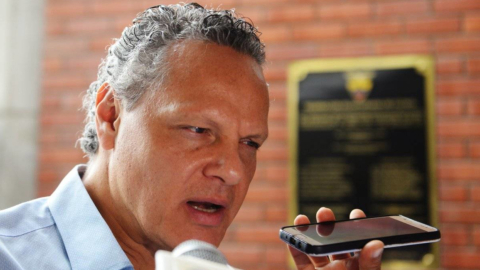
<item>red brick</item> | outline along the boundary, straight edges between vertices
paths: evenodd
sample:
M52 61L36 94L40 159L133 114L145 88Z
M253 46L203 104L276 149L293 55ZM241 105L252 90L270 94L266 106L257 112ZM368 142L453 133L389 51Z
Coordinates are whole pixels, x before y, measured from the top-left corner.
M257 166L255 174L253 180L253 182L263 181L264 180L266 176L267 166L264 165L260 163L261 164L257 164Z
M51 126L41 126L42 131L39 136L39 143L41 146L50 145L55 145L65 147L75 147L75 142L79 137L81 133L79 132L83 131L82 122L79 122L77 128L73 128L64 126L55 126L55 130L52 130Z
M62 18L67 17L65 18L80 17L85 16L89 11L90 6L89 5L79 1L61 1L54 4L46 4L46 18Z
M42 88L47 92L54 91L52 92L59 91L70 91L79 89L84 90L82 89L87 89L91 81L84 78L79 77L75 74L71 75L62 74L55 77L50 77L44 78L42 84Z
M69 21L65 23L65 32L71 35L81 35L82 37L86 37L94 35L111 36L104 32L112 32L116 31L113 24L112 24L110 19L103 17L99 18L81 18Z
M480 73L480 58L475 58L477 59L469 59L467 62L467 69L468 73L473 74Z
M58 184L64 176L60 176L57 171L51 170L44 170L39 172L38 177L39 182L44 183L54 183Z
M356 23L349 25L348 30L348 34L353 37L360 37L377 36L390 35L394 35L402 33L403 28L401 23L397 21L377 21L379 22Z
M467 110L468 114L473 115L480 115L480 99L471 99L469 100L468 101Z
M440 121L438 124L438 136L443 137L458 137L462 138L469 137L475 137L480 136L480 120L470 119L461 119L459 120L450 120Z
M44 59L42 63L42 70L45 72L54 72L59 71L62 67L62 61L60 58L50 57L51 58Z
M73 113L51 114L42 114L40 118L40 122L42 126L57 125L77 125L81 124L84 118L84 115L78 112L73 112Z
M480 142L478 141L474 141L476 142L470 142L469 147L469 151L470 157L475 158L480 158Z
M270 63L264 67L264 74L266 81L270 83L272 81L285 81L287 78L287 65L285 64L279 63L281 64L275 63Z
M440 96L459 96L472 95L476 95L480 94L480 79L455 79L453 80L442 80L437 83L437 94Z
M316 24L304 25L299 25L295 28L293 28L293 38L299 40L317 40L338 39L346 36L346 31L345 27L341 24L336 24L314 23Z
M273 22L301 21L310 20L315 17L315 9L310 5L290 5L288 6L273 7L267 10L267 17L268 21Z
M257 204L251 204L245 203L240 209L236 217L235 218L235 222L239 223L240 222L259 222L265 219L265 212L262 206Z
M268 202L272 203L276 202L279 203L283 203L286 201L288 194L288 190L286 187L270 185L262 185L264 186L252 187L250 188L247 194L246 199L247 202Z
M379 16L406 15L414 14L419 13L426 13L429 9L429 3L426 1L394 1L392 2L381 2L377 3L377 8L376 12Z
M242 0L242 4L247 6L251 5L266 6L270 7L284 3L291 1L289 0Z
M375 45L375 51L379 54L397 54L420 53L430 53L432 49L431 48L431 42L425 39L419 40L397 40L393 41L389 40L380 42Z
M96 15L99 17L103 17L109 15L118 15L119 13L126 17L131 17L149 7L148 6L140 7L137 3L129 1L122 1L116 0L118 1L92 1L90 10L91 8L92 15ZM127 12L133 13L128 15L127 16Z
M460 158L465 157L467 152L465 143L460 141L455 141L451 142L441 142L437 143L437 153L439 158Z
M59 20L53 20L52 22L48 21L45 24L45 32L47 36L57 36L65 33L64 29L64 25L59 22Z
M449 227L445 228L445 227L441 229L442 244L452 246L460 246L467 245L469 241L470 235L469 237L469 232L466 227L454 226L456 227Z
M266 12L265 8L251 5L247 5L245 6L239 6L235 9L235 13L239 16L247 19L247 21L253 22L255 26L259 26L258 25L266 20ZM261 28L260 30L262 33L264 32Z
M240 264L247 263L261 263L264 259L264 249L258 246L259 245L240 243L233 244L222 244L219 249L226 257L230 265L234 265L236 267L240 267Z
M439 180L480 180L480 163L476 162L454 162L450 163L438 164L438 176Z
M347 43L343 43L325 44L320 47L320 57L347 57L364 56L371 55L372 51L372 46L368 43L358 43L351 42Z
M89 42L88 47L90 51L97 52L102 52L106 55L107 50L109 46L113 44L113 41L109 34L104 37L97 37ZM97 62L100 62L98 61L102 58L98 58Z
M477 226L474 230L473 235L473 239L474 243L476 246L480 246L480 227Z
M262 147L258 152L257 156L259 159L272 160L287 160L288 158L288 151L286 147L284 146L278 146L276 147L269 148L265 147Z
M475 14L477 15L471 15L467 16L464 20L464 28L466 32L479 32L480 30L480 14Z
M412 34L426 34L430 35L434 33L449 32L455 32L460 30L460 20L456 18L435 18L431 19L423 19L412 21L408 21L406 24L406 29L407 33Z
M278 243L279 240L278 231L281 225L272 224L264 224L259 226L253 225L246 225L237 227L235 231L236 240L241 243L246 242L272 243Z
M335 19L348 20L357 20L360 18L367 18L371 16L372 12L372 6L367 3L350 3L348 4L340 4L320 6L318 10L319 17L323 20Z
M43 113L58 113L60 110L62 113L69 112L78 113L79 108L81 108L82 104L82 98L76 93L66 93L64 94L45 96L42 98L41 102Z
M464 186L445 186L447 185L443 186L439 189L439 197L441 201L464 201L468 200L468 195L469 197L467 190Z
M282 45L271 45L266 53L268 61L283 60L291 60L318 57L318 46L315 44L290 44L286 45L282 44Z
M265 217L267 221L271 221L286 222L288 219L288 209L286 203L282 204L280 204L270 205L266 207Z
M38 183L37 188L36 197L43 197L50 196L54 191L57 187L60 182L60 181L58 182L52 182L44 183L42 182Z
M445 53L462 52L476 52L480 46L480 38L462 37L454 38L441 39L436 41L435 46L437 52Z
M451 269L480 269L480 260L477 259L480 258L480 251L476 251L469 249L461 250L459 251L448 249L442 253L441 258L441 263L443 267L447 267Z
M45 40L45 47L44 52L47 57L52 56L58 57L65 56L71 56L74 51L77 55L80 52L84 52L88 50L88 43L86 39L81 38L74 38L72 37L67 39L62 37L53 37Z
M265 259L267 264L281 264L285 266L286 266L287 262L287 247L279 242L277 244L268 246L266 250Z
M97 69L101 62L101 58L105 58L106 54L106 53L103 52L99 53L94 53L92 52L85 56L81 57L73 56L65 59L65 61L64 66L66 70L78 72L79 70L86 71L90 71L93 75L92 77L91 75L92 81L96 78Z
M471 200L476 202L480 202L480 186L476 185L478 186L473 186L470 191L471 191Z
M281 81L272 81L274 82L269 82L269 97L271 101L284 101L286 98L287 91L285 82Z
M42 151L39 156L39 161L42 162L47 163L66 162L79 163L84 162L83 158L84 154L81 150L73 148L73 145L71 149L62 149L46 151Z
M436 104L437 115L442 116L451 116L460 115L464 114L465 110L465 104L463 100L459 99L439 99Z
M288 134L288 132L286 126L275 126L270 123L269 124L269 136L268 141L286 141Z
M434 10L438 12L446 12L469 11L475 9L479 9L480 7L480 2L477 0L436 0L434 3Z
M259 28L261 32L260 38L263 42L267 43L271 43L285 41L289 40L292 36L290 27L281 25L276 25L278 26L267 26Z
M287 115L287 110L285 106L271 106L269 112L268 118L271 120L286 121Z
M451 223L474 224L476 224L480 223L480 210L478 209L471 209L467 207L458 207L450 209L446 210L446 209L440 211L440 222Z
M198 2L206 8L217 8L225 10L235 9L238 4L238 0L203 0ZM179 1L171 0L168 1L172 1L172 4L176 4L180 2Z
M463 61L459 59L456 59L450 58L448 59L438 59L436 63L436 70L437 74L441 75L444 74L457 74L462 72L463 70Z
M274 182L286 182L288 179L289 175L289 171L288 167L284 166L277 166L273 167L274 166L270 167L266 170L266 180Z

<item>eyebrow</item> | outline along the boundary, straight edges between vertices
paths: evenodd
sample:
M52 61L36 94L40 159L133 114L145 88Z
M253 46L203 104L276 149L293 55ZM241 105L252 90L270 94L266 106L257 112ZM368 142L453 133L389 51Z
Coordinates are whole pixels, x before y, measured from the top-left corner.
M268 138L268 133L266 136L259 134L252 134L254 135L250 135L243 137L246 138L253 138L260 139L264 141Z

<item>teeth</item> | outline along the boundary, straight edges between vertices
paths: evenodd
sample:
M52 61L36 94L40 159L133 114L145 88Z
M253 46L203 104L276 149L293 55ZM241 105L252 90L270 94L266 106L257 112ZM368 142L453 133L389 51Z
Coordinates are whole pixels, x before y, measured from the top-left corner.
M193 208L197 210L209 213L213 213L217 211L217 209L215 208L210 208L208 209L200 207L196 205L192 205Z

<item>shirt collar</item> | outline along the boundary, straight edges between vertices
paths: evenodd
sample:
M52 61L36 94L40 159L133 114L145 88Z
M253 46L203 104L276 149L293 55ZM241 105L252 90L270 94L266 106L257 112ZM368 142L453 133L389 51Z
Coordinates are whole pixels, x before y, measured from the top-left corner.
M134 269L128 258L116 240L113 234L105 221L95 206L83 184L79 174L83 175L86 169L86 165L79 165L69 172L49 199L49 207L52 215L62 239L73 270L90 269Z

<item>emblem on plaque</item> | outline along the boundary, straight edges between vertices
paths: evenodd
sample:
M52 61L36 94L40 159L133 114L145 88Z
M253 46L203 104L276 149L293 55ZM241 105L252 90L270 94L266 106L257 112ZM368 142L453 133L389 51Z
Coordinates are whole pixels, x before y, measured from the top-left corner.
M346 83L345 87L353 100L360 102L364 102L368 97L373 87L373 80L375 76L375 72L371 71L354 71L350 72L346 72L344 75Z

